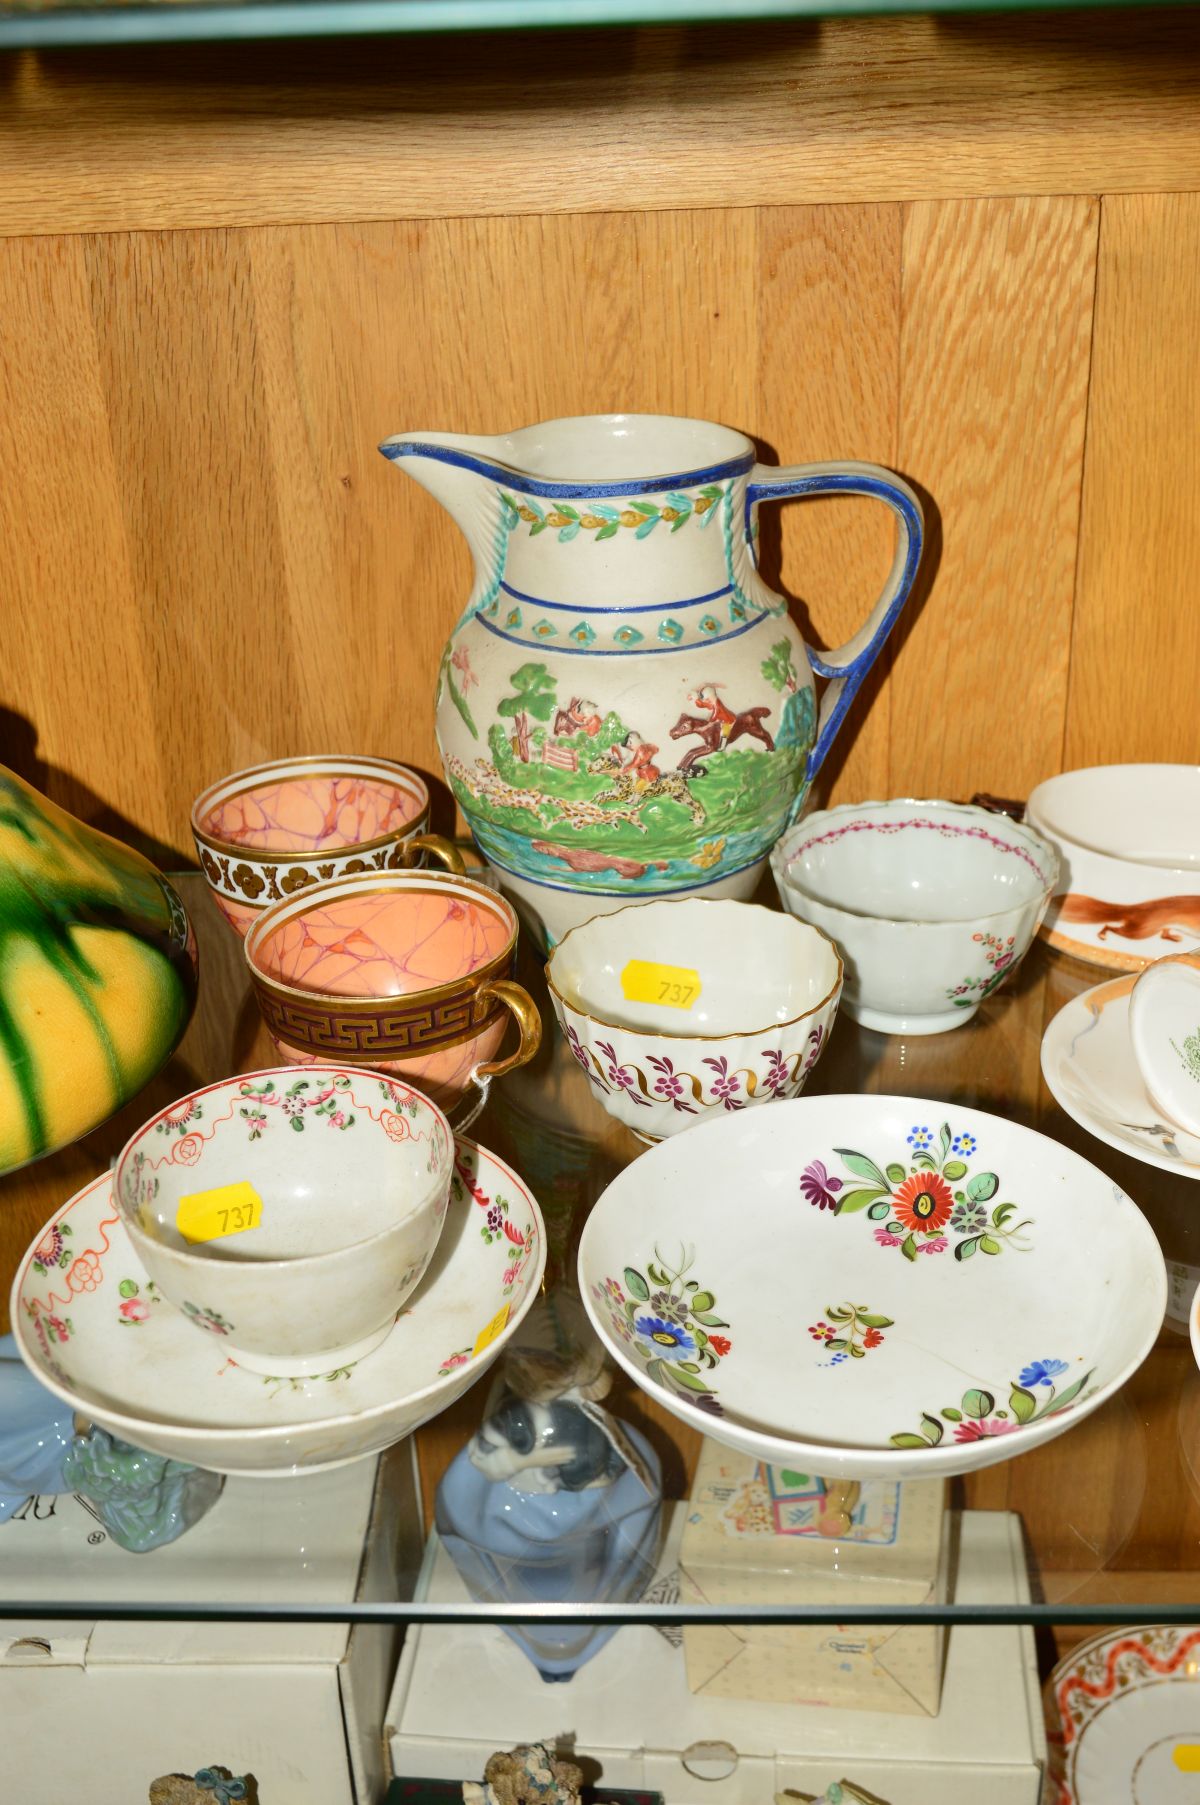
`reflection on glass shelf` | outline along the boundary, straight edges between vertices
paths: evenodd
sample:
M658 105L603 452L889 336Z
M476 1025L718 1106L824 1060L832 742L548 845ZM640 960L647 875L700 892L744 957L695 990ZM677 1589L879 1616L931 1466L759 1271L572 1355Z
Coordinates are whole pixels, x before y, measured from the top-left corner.
M974 1021L949 1035L904 1043L838 1020L806 1095L869 1092L944 1100L946 1105L990 1110L1050 1135L1094 1163L1138 1203L1159 1237L1172 1283L1166 1325L1147 1361L1122 1391L1056 1441L948 1485L944 1502L956 1539L967 1535L960 1513L1010 1513L1027 1550L1027 1594L1000 1601L969 1561L956 1561L899 1598L892 1571L859 1562L853 1586L839 1556L854 1518L877 1525L895 1504L853 1483L817 1474L742 1475L769 1516L781 1495L809 1511L814 1532L803 1564L822 1581L801 1595L736 1582L700 1587L708 1603L676 1602L655 1586L647 1603L592 1607L594 1621L700 1613L710 1621L969 1622L994 1614L1053 1622L1127 1622L1200 1616L1200 1382L1186 1332L1193 1280L1200 1265L1200 1197L1191 1183L1102 1146L1061 1112L1040 1080L1039 1047L1046 1022L1095 979L1091 970L1037 947L1008 991L990 997ZM327 1489L370 1487L370 1463L297 1479L231 1479L209 1515L169 1548L139 1557L92 1539L100 1528L74 1500L39 1496L0 1529L0 1613L32 1617L57 1605L87 1615L306 1614L334 1619L418 1616L502 1621L506 1609L460 1597L414 1605L437 1484L498 1402L498 1369L384 1459L388 1511L402 1530L398 1554L358 1602L341 1553L363 1533L351 1510L338 1517L336 1538L313 1534L307 1511L320 1513ZM216 917L199 876L179 883L201 943L202 1003L177 1056L132 1107L85 1142L0 1183L0 1279L6 1292L20 1255L71 1194L98 1174L140 1121L205 1081L274 1063L247 985L240 944ZM585 1220L609 1180L645 1150L606 1113L559 1037L550 1031L536 1062L496 1084L471 1136L523 1176L542 1206L546 1226L548 1294L573 1294L576 1251ZM645 1439L660 1467L665 1500L691 1499L703 1448L717 1447L617 1373L603 1407ZM1062 1260L1061 1284L1088 1265L1089 1247L1083 1232ZM544 1003L540 958L526 945L518 975ZM54 1559L29 1564L23 1554L35 1534L55 1541ZM731 1196L730 1233L746 1218ZM408 1462L414 1450L420 1475L414 1491Z
M0 48L419 33L612 25L646 26L658 23L792 18L885 13L964 13L997 10L996 0L818 0L237 0L224 4L192 4L187 0L144 0L139 6L104 0L82 5L76 0L30 0L0 7ZM1002 11L1068 10L1097 4L1095 0L1003 0ZM1100 0L1103 4L1126 5L1131 0Z

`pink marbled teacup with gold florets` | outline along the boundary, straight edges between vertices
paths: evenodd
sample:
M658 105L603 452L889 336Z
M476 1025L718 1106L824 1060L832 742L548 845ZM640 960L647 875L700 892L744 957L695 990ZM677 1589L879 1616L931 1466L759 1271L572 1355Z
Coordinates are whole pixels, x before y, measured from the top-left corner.
M314 756L272 761L228 775L206 789L194 802L190 820L197 853L218 910L240 936L268 906L319 882L373 870L410 868L426 853L452 871L463 872L464 862L452 843L427 831L430 795L422 778L407 767L382 758Z
M519 923L512 905L496 891L471 877L445 872L377 872L320 883L263 911L246 935L245 948L257 1001L275 1046L284 1058L298 1063L336 1059L405 1078L446 1108L461 1096L473 1078L498 1076L532 1059L541 1037L538 1009L522 986L512 981ZM517 1020L521 1042L513 1056L496 1060L510 1012Z

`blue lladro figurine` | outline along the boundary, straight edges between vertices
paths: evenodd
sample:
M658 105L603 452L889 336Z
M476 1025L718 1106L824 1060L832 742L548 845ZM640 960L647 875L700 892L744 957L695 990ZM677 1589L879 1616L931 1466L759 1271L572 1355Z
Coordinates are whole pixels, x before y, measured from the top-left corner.
M12 1336L0 1337L0 1524L12 1516L31 1495L77 1493L93 1510L118 1545L138 1554L175 1540L203 1516L218 1497L224 1481L219 1475L140 1450L95 1427L78 1432L73 1412L37 1381L20 1360Z
M500 1403L450 1465L437 1491L436 1524L441 1540L474 1599L481 1602L536 1603L625 1602L639 1598L653 1574L659 1545L662 1494L659 1461L643 1436L598 1407L612 1380L598 1347L553 1354L528 1349L510 1350L504 1366L505 1391ZM615 1629L562 1622L504 1626L547 1681L567 1681L613 1636Z
M0 1523L6 1522L32 1494L55 1494L73 1489L63 1476L63 1461L75 1439L74 1413L33 1378L20 1359L12 1336L0 1337Z

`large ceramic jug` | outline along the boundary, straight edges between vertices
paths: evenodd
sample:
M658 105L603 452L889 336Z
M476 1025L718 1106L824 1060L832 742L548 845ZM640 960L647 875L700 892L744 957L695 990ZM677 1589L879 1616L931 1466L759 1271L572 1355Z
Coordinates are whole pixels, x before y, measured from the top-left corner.
M720 425L669 416L610 415L554 420L495 438L398 434L380 446L448 509L469 541L476 565L473 592L442 656L436 728L448 779L479 846L517 901L536 914L551 941L586 917L656 894L747 897L771 847L802 801L854 696L911 591L920 556L923 520L917 498L900 477L870 464L842 463L774 469L757 464L750 439ZM867 495L887 503L898 517L897 549L891 573L865 625L847 645L825 655L810 651L755 567L755 510L763 500L828 493ZM817 712L810 667L829 683Z
M0 1174L53 1150L96 1128L147 1083L174 1050L188 1024L196 996L196 950L184 907L170 885L141 855L71 816L0 766Z

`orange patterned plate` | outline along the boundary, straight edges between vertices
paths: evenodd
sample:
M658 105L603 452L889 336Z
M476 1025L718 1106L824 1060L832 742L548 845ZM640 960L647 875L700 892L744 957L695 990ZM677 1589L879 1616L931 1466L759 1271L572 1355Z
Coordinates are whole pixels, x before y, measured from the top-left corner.
M1200 1796L1200 1627L1148 1626L1125 1631L1101 1633L1078 1647L1055 1669L1047 1685L1047 1713L1050 1724L1050 1805L1193 1805Z

